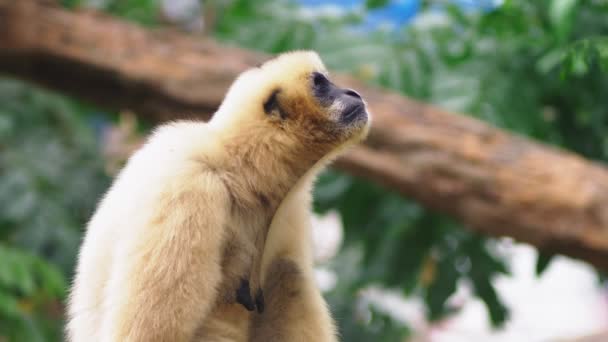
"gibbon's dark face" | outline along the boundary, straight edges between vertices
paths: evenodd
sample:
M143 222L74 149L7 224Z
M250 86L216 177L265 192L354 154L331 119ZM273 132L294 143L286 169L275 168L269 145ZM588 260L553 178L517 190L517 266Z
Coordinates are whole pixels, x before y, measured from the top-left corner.
M312 91L313 95L323 107L330 108L335 104L338 109L338 122L344 126L348 126L352 124L357 124L367 121L368 117L365 104L361 96L354 90L346 88L341 88L332 83L325 75L319 72L313 72L311 76L312 80Z

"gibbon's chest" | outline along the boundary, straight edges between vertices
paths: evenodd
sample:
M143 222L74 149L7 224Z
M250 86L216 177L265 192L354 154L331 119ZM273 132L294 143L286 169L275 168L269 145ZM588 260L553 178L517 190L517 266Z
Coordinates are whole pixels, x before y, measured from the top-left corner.
M224 240L222 244L222 254L221 263L223 280L219 290L222 303L232 303L235 299L235 293L245 280L251 285L250 292L253 297L259 288L261 262L270 225L274 212L270 212L261 204L257 206L233 209L224 227Z
M251 317L251 313L238 304L219 303L213 310L198 330L193 342L221 341L242 342L249 341L249 336Z
M249 257L256 257L263 252L265 243L272 220L275 215L280 203L283 198L274 193L254 189L246 192L240 192L238 197L231 193L232 198L231 203L230 216L227 221L225 229L224 256L224 266L229 266L233 254L245 254Z

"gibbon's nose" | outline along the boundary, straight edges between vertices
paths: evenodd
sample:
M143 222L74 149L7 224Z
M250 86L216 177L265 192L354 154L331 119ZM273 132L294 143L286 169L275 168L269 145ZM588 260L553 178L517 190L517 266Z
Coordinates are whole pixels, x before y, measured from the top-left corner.
M361 100L362 98L357 92L351 89L345 89L344 94L355 98Z

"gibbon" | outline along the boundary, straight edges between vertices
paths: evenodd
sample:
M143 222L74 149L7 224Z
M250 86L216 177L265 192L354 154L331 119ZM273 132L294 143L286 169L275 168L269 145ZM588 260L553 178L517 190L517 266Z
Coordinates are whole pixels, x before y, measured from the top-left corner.
M339 88L330 81L322 61L315 52L297 51L283 54L241 74L229 89L221 106L209 122L180 121L164 125L154 131L143 147L132 156L100 203L89 223L79 255L75 278L70 292L66 333L69 341L135 342L228 341L337 341L334 323L313 278L309 223L312 184L318 172L347 147L363 139L369 128L370 118L362 97L353 90Z

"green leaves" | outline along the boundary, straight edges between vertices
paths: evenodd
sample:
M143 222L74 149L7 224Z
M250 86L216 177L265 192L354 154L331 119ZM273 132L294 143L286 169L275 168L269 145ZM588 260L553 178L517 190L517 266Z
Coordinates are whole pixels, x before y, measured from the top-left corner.
M119 0L97 1L75 0L61 0L61 5L70 8L76 8L83 5L100 9L108 12L112 14L143 25L150 26L154 26L158 23L160 0Z
M577 5L579 1L577 0L552 0L550 4L549 11L549 18L554 28L557 37L560 41L564 41L567 37L571 30L573 23L574 16Z
M17 249L0 244L0 258L3 262L2 269L0 269L0 288L5 293L16 293L25 298L41 295L53 298L62 298L65 293L66 283L64 277L56 266L49 263L40 258Z
M365 2L365 6L369 9L373 9L385 6L386 5L389 3L389 0L366 0Z
M580 77L588 74L590 70L597 68L601 69L604 73L608 71L608 37L592 37L594 38L581 39L568 46L562 64L562 76L567 79L569 76Z
M474 290L474 292L484 303L488 311L493 326L498 327L503 325L509 316L509 312L508 310L499 298L487 275L472 278Z
M0 321L13 323L7 326L0 324L0 336L7 336L15 340L42 340L42 335L57 336L57 326L49 329L44 326L47 318L38 316L40 312L48 310L50 306L57 305L58 301L65 297L66 282L63 275L57 267L33 255L0 243L0 259L2 263L0 270Z
M67 282L73 271L81 232L108 180L103 171L94 132L83 119L86 107L79 105L64 98L19 82L0 78L0 204L0 292L0 341L4 336L10 341L38 341L61 340L62 302L65 298Z
M491 243L475 243L478 238L474 238L467 243L466 249L469 253L472 264L469 272L469 276L475 293L484 303L488 311L491 321L494 326L502 326L508 317L508 310L499 298L493 285L492 281L495 276L500 274L505 275L509 274L508 270L503 260L492 252Z
M553 259L555 255L553 254L547 253L540 251L539 251L535 268L535 271L537 275L538 276L542 275L544 272L548 267Z
M490 281L496 274L507 274L507 267L501 259L488 251L486 240L465 230L452 220L444 216L429 212L395 194L389 193L373 185L333 172L328 172L321 177L316 189L316 209L321 210L336 208L342 213L346 236L344 253L351 254L354 247L361 254L356 258L338 259L334 269L338 272L339 282L347 282L347 287L339 286L331 296L333 305L344 307L343 298L351 298L365 286L378 283L389 288L399 288L406 295L422 296L427 304L429 320L438 320L455 311L445 302L455 291L460 280L467 280L472 284L474 291L486 304L493 323L500 326L507 317L507 310L498 297ZM344 273L347 262L351 271ZM381 313L373 313L373 318ZM352 266L356 270L353 275Z
M438 320L453 312L446 304L447 299L454 293L457 287L457 282L460 277L453 264L450 259L443 258L438 264L435 277L430 285L426 290L425 295L425 300L427 304L429 320Z

